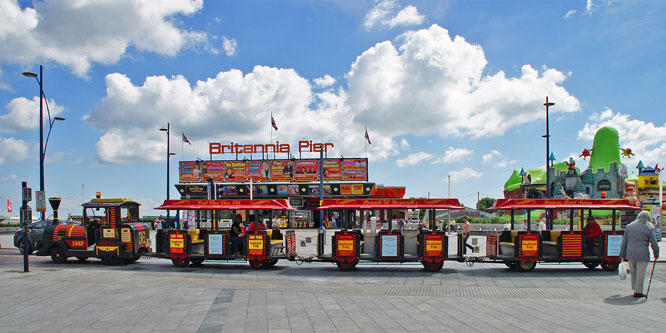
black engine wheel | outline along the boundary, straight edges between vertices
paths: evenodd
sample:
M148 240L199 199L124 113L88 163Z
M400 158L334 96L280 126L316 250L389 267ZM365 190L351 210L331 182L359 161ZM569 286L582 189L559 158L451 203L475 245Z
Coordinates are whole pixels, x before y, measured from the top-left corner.
M51 250L50 252L52 261L55 263L61 264L66 262L67 260L66 252L65 251L62 247L58 246L54 246Z

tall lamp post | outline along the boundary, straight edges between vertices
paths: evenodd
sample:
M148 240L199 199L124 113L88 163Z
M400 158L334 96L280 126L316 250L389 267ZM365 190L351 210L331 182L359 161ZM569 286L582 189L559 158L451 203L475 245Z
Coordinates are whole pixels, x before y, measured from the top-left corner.
M546 95L546 102L543 104L546 108L546 135L542 136L546 138L546 194L546 198L551 198L550 187L550 174L549 170L550 166L549 160L550 162L549 138L550 138L549 131L549 107L555 105L555 103L549 101ZM549 211L547 211L546 216L547 222L552 230L551 217Z
M546 95L546 103L543 104L546 106L546 135L542 136L546 138L546 170L547 178L546 183L547 181L546 188L546 198L550 198L551 195L550 190L550 184L549 163L550 158L549 141L550 136L549 133L549 107L555 105L555 103L549 101Z
M45 97L43 90L43 67L44 66L40 65L40 71L39 75L35 73L31 72L24 72L21 74L27 77L32 77L36 79L39 85L40 96L40 110L39 114L40 136L40 157L39 161L40 165L40 191L44 193L44 161L46 148L48 144L48 140L55 121L61 121L66 119L62 117L57 117L51 118L50 111L48 105L48 100L46 105L49 119L49 129L45 144L43 133L44 133L43 124L43 100ZM41 211L41 219L45 221L45 211Z
M175 153L170 153L170 123L167 123L167 128L160 128L160 131L166 132L167 138L166 169L166 200L170 200L170 156L175 155ZM170 221L170 210L167 210L167 226L169 227L171 226Z

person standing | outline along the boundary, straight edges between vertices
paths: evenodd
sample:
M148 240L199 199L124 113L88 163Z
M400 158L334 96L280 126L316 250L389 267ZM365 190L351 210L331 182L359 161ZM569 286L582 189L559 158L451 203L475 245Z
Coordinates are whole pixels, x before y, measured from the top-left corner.
M540 221L537 226L537 231L539 232L548 230L545 221L546 221L546 217L543 217Z
M471 249L473 252L474 248L471 244L470 246L467 242L471 235L471 225L469 221L468 220L467 216L463 216L462 219L464 223L463 231L464 241L465 247Z
M627 225L621 244L620 257L624 260L629 262L631 275L631 285L634 292L633 297L646 297L643 293L643 286L646 274L648 264L650 260L648 245L652 247L653 256L655 261L659 258L659 248L654 231L654 225L649 221L651 220L650 213L646 211L642 211L633 222Z

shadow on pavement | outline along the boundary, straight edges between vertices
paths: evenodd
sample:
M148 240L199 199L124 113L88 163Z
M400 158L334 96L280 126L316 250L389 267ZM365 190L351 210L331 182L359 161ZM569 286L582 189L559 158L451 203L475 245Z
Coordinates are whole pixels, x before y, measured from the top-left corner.
M605 298L603 302L608 304L615 305L635 305L642 304L647 302L647 299L643 297L639 298L636 298L631 295L622 296L618 295L614 295L609 297Z

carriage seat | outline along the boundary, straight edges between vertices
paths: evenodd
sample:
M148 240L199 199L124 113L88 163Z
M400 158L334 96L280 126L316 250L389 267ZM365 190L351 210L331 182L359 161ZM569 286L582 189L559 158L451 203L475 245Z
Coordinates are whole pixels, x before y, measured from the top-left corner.
M556 246L557 246L559 237L560 237L561 233L561 231L554 231L553 230L549 231L549 233L550 236L548 241L542 241L543 245Z
M196 230L188 230L188 234L190 235L191 243L194 244L199 244L204 242L204 240L199 238L200 230L198 229L194 229Z
M272 246L283 245L283 241L282 236L279 230L275 230L275 236L273 233L274 229L267 229L266 232L268 237L269 237L271 247Z

